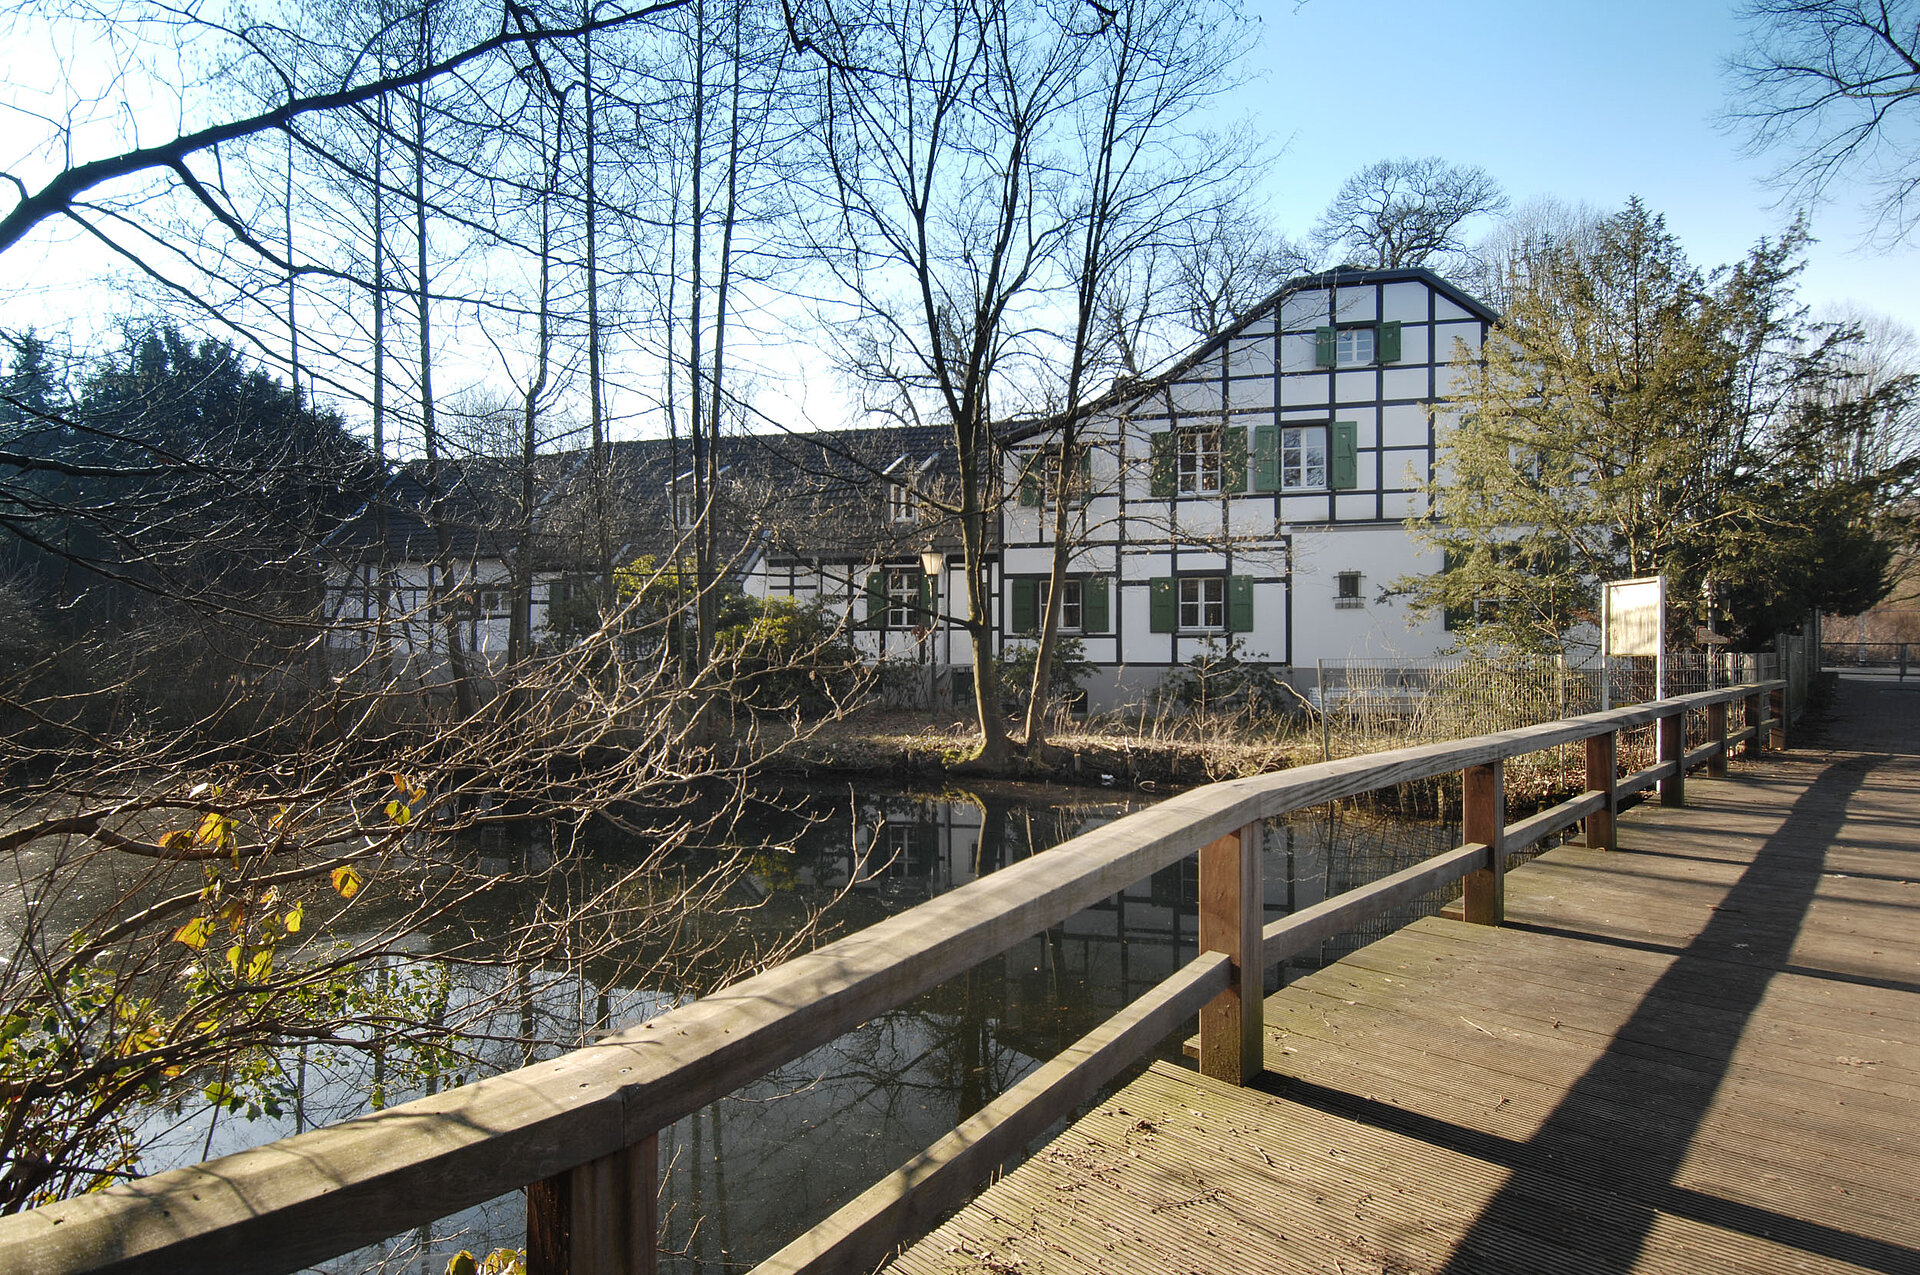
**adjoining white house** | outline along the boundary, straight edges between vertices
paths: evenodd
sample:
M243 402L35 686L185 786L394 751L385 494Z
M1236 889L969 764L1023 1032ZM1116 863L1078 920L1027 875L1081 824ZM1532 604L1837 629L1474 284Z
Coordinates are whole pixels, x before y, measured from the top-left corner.
M1295 280L1178 363L1163 389L1118 404L1081 427L1089 452L1081 481L1055 493L1039 461L1052 442L1041 427L1010 431L1004 460L1008 497L988 531L988 625L998 650L1037 628L1053 551L1054 500L1070 501L1071 568L1061 604L1061 631L1078 638L1096 671L1086 691L1095 710L1148 697L1173 668L1211 651L1311 675L1316 660L1362 656L1425 658L1452 644L1439 618L1414 624L1382 588L1400 576L1437 570L1440 556L1412 538L1405 521L1422 516L1461 360L1476 358L1496 315L1427 269L1339 270ZM848 626L865 657L954 668L970 665L950 434L938 425L723 438L714 501L720 571L747 594L817 603ZM460 598L463 647L489 661L505 649L509 534L479 494L464 502L451 549L429 532L418 493L392 493L381 552L372 517L357 519L337 550L328 608L336 645L366 645L377 611L379 561L397 613L415 617L399 644L432 664L438 631L424 621L428 579ZM643 439L615 444L609 478L617 562L687 553L692 506L685 443ZM561 528L579 458L546 457L528 626L535 643L548 638L551 609L587 570L560 546L586 540Z
M1113 707L1148 694L1172 668L1208 651L1308 671L1321 658L1430 655L1451 644L1439 619L1412 624L1400 604L1380 598L1382 587L1401 575L1438 569L1439 555L1414 541L1404 522L1427 513L1422 487L1432 474L1460 357L1475 358L1497 316L1485 306L1425 269L1341 270L1295 280L1182 361L1166 390L1124 404L1081 427L1091 453L1083 492L1070 491L1073 547L1062 602L1061 630L1077 637L1097 671L1088 689L1093 708ZM1007 480L1018 493L1001 518L1004 635L1035 628L1053 551L1054 493L1034 477L1043 435L1009 451Z

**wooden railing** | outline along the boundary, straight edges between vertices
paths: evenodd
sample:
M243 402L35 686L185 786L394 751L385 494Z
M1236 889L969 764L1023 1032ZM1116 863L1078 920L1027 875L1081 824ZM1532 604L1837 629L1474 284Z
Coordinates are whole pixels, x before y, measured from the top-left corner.
M1680 804L1689 769L1724 773L1730 748L1785 747L1784 683L1766 681L1469 739L1344 759L1195 789L1123 818L766 972L560 1058L264 1146L0 1219L0 1268L39 1272L283 1272L348 1252L520 1188L527 1190L529 1263L535 1274L652 1271L655 1262L658 1131L728 1093L1190 854L1199 853L1199 957L758 1268L761 1273L867 1269L962 1201L1000 1164L1198 1013L1202 1071L1241 1084L1260 1070L1263 970L1389 910L1464 878L1464 919L1499 924L1506 857L1579 822L1588 846L1612 848L1614 814L1627 796L1655 786L1663 803ZM1453 771L1463 772L1463 845L1385 878L1260 927L1262 822L1291 811ZM1508 758L1585 741L1586 791L1517 823L1505 823L1504 767ZM1657 724L1658 761L1635 774L1617 778L1619 731ZM1705 739L1688 748L1688 713L1705 712ZM1729 731L1729 708L1742 709L1744 724Z

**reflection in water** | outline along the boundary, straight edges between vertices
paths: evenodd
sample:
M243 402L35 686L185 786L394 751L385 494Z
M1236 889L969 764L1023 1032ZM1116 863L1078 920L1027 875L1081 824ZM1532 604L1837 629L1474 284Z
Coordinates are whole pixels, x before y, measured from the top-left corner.
M843 1204L1196 955L1197 868L1191 857L997 956L985 954L979 966L661 1132L663 1268L687 1272L743 1271ZM758 906L719 922L732 928L713 959L736 960L779 930L825 907L822 941L867 925L1119 817L1142 802L1105 792L1020 785L939 797L860 787L791 786L761 794L734 827L733 839L764 848L746 885ZM305 1075L301 1097L284 1119L207 1126L205 1114L179 1122L168 1135L167 1159L182 1164L339 1119L437 1087L516 1067L642 1020L682 999L678 987L621 987L612 969L566 959L504 968L428 964L373 976L439 981L419 989L467 1032L479 1069L390 1072L382 1059L300 1057L283 1060L290 1075ZM1454 829L1321 808L1268 824L1264 866L1269 921L1454 845ZM439 1274L452 1251L523 1244L523 1203L516 1193L326 1266L342 1272L384 1268ZM1314 957L1269 976L1269 985L1350 951L1370 935L1343 936ZM509 857L542 853L543 834L528 845L493 836L477 853ZM509 914L552 905L553 900L491 897L485 905ZM1380 933L1435 907L1429 900L1370 928ZM624 851L611 841L593 850L612 872ZM1178 1035L1160 1056L1178 1058ZM179 1114L155 1112L155 1128Z

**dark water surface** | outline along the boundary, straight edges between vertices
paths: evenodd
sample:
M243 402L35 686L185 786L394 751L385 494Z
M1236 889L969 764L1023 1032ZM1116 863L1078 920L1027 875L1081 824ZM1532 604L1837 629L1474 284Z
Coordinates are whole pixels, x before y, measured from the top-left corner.
M1190 858L998 955L983 954L978 967L661 1132L663 1269L689 1273L745 1270L820 1220L1196 955L1196 867ZM872 923L1148 804L1128 793L1020 785L928 795L864 785L789 785L758 794L734 835L764 851L745 886L765 903L729 925L773 927L830 903L828 937ZM642 1020L676 1002L671 989L606 985L592 968L559 961L537 968L427 967L409 977L442 981L421 991L460 1005L515 1006L485 1010L467 1047L496 1072L524 1064L529 1034L554 1043L535 1058ZM1269 920L1447 849L1458 840L1453 827L1319 809L1269 823L1264 861ZM165 1131L157 1168L251 1145L366 1110L371 1092L397 1103L420 1091L419 1081L369 1074L366 1059L282 1059L289 1077L303 1089L297 1110L282 1119L209 1123L205 1115L156 1112L152 1129ZM440 1275L451 1252L523 1244L524 1208L517 1193L326 1266L329 1271L405 1270ZM1309 969L1438 904L1433 900L1329 945ZM1178 1058L1179 1034L1159 1055Z

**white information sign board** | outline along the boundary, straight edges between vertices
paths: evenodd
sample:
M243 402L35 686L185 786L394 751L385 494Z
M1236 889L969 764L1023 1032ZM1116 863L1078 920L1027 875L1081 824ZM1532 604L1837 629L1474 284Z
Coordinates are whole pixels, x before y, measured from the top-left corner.
M1607 669L1609 656L1653 656L1656 661L1655 699L1665 698L1665 576L1653 576L1605 583L1603 587L1602 644L1601 654L1603 671ZM1611 707L1610 679L1603 674L1603 706Z

